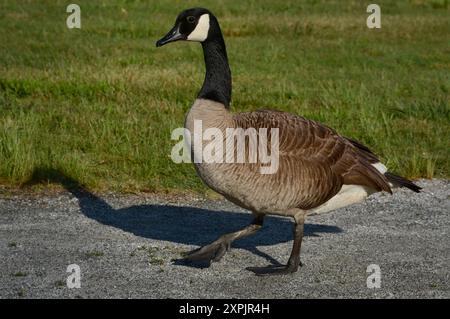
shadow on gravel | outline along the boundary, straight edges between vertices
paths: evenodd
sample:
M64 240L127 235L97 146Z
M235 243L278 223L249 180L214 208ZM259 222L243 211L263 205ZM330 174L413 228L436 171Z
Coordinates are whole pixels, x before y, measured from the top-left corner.
M194 207L163 205L140 205L119 209L115 209L102 199L87 190L75 180L55 170L36 170L29 185L45 180L49 182L60 183L78 199L81 211L84 215L103 224L117 228L135 235L151 239L168 241L188 245L202 246L211 242L221 235L238 230L249 224L252 219L251 214L226 211L215 211ZM273 245L292 240L292 222L288 219L270 216L265 219L264 226L259 232L252 236L236 241L232 246L247 250L266 259L273 264L280 264L276 260L256 248L256 246ZM338 227L326 225L312 224L305 224L305 236L317 236L321 233L338 233L343 231ZM198 267L203 266L177 260L176 264Z

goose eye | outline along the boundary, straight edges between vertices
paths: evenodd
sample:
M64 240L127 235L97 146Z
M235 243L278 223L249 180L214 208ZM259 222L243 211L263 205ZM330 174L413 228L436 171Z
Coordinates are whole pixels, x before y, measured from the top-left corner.
M194 16L189 16L188 15L187 20L189 23L194 23L196 19L195 18Z

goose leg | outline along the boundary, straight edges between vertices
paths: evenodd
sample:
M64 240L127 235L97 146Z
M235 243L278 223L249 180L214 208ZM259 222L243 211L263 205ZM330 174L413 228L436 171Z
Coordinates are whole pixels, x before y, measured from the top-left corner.
M259 276L276 275L281 275L286 274L293 273L297 271L299 266L303 266L300 260L300 255L301 247L304 231L304 215L295 217L294 234L294 241L293 246L290 257L288 261L287 265L278 266L258 267L250 267L246 268Z
M186 259L194 261L204 260L209 261L218 261L224 256L226 252L230 250L231 243L236 240L253 234L261 228L263 224L264 215L256 215L256 216L252 223L246 227L239 231L223 235L216 240L210 244L198 249L191 252L187 255Z

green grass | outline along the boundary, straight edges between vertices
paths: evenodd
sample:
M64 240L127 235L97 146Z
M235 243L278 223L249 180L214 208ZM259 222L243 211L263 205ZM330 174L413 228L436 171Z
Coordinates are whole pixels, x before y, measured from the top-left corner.
M87 258L96 257L103 257L104 255L104 253L100 251L88 251L90 252L86 252L85 255Z
M0 184L11 187L52 181L54 172L61 172L94 190L135 191L206 191L190 164L175 164L168 158L174 142L170 140L170 131L183 125L184 117L202 83L204 70L201 46L193 43L177 43L156 49L153 43L168 31L180 10L193 6L209 7L218 17L224 32L234 79L233 111L254 110L267 107L296 113L327 124L342 134L360 140L374 150L393 171L412 178L450 177L450 3L446 0L377 1L382 11L382 28L370 30L365 26L367 1L264 0L238 1L76 1L81 6L82 28L70 30L65 26L67 1L10 1L0 3L0 164Z
M61 288L66 287L67 283L65 281L61 280L56 280L54 284L56 288Z
M12 276L17 277L26 277L28 274L24 272L15 272L17 273L13 273Z

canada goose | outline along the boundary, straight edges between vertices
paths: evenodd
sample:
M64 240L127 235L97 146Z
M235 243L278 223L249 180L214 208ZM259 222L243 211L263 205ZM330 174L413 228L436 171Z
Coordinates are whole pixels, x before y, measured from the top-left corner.
M393 186L406 187L416 192L421 188L405 178L389 173L387 169L367 147L351 139L339 135L332 129L319 123L290 113L267 110L236 114L230 112L232 82L225 44L217 18L209 10L202 8L193 8L181 12L177 18L174 27L162 38L155 43L157 47L179 40L200 42L203 48L206 71L204 82L198 96L186 117L185 126L192 133L196 121L202 120L203 129L218 128L223 132L228 128L279 129L279 167L275 174L261 174L256 163L195 163L196 172L206 184L232 202L251 211L255 219L250 225L239 231L221 236L214 242L190 253L187 258L193 260L217 261L221 259L234 240L253 234L262 227L264 216L270 214L294 217L294 241L291 254L286 266L279 267L247 268L260 275L293 273L298 270L305 217L309 214L326 212L362 201L369 195L376 192L385 191L390 193Z

